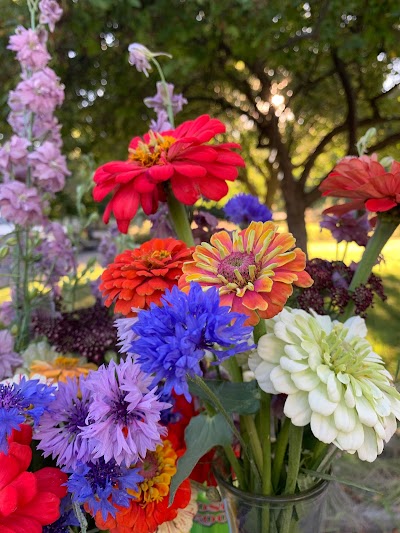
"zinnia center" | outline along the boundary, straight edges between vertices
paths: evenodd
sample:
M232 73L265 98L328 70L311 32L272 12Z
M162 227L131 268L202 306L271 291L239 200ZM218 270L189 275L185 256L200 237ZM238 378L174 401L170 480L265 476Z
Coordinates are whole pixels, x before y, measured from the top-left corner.
M159 460L158 455L154 452L148 452L142 464L142 467L139 473L146 481L155 477L159 474Z
M223 276L229 283L233 283L242 287L247 285L249 281L253 281L255 279L256 269L256 263L254 255L244 252L234 252L223 259L218 266L218 275Z
M342 335L334 329L330 335L326 338L329 348L329 353L325 353L325 360L336 374L341 373L345 373L355 375L358 371L362 371L364 360L363 353L358 351L350 342L343 340Z
M136 149L129 149L128 160L140 162L142 166L149 167L158 163L162 155L166 156L170 147L177 140L173 137L169 136L163 136L157 133L150 132L150 143L139 142Z

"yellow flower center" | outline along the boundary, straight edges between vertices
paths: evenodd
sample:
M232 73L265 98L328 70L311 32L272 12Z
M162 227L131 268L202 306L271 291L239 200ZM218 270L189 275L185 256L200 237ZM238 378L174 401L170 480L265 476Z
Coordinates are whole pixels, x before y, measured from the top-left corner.
M176 139L171 136L163 136L158 133L150 132L150 141L147 143L140 141L135 149L129 149L128 160L140 162L143 167L150 167L158 163L162 156L166 156L170 147L175 143Z
M257 270L255 258L253 254L244 252L233 252L222 260L219 265L217 274L220 279L227 284L233 284L237 287L245 287L255 279L257 274Z

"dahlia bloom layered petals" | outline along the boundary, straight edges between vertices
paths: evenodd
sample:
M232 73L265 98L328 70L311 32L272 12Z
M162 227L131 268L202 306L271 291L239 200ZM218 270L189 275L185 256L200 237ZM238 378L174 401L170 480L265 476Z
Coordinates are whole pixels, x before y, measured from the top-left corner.
M103 218L107 224L112 211L121 232L125 233L140 204L147 215L156 212L159 201L165 197L163 183L170 181L173 193L183 204L192 205L202 196L214 200L220 200L228 191L226 181L234 181L238 174L237 167L244 167L244 161L241 156L231 150L240 149L240 145L232 143L205 145L218 134L225 132L225 126L218 120L212 119L207 115L202 115L195 120L186 122L176 129L157 133L151 131L142 138L136 136L130 143L128 161L115 161L104 165L95 172L94 179L96 184L93 193L95 201L102 201L108 194L114 193Z
M400 166L399 162L393 162L389 173L377 160L375 155L371 157L365 156L358 158L348 157L339 162L334 169L322 183L320 189L324 196L331 196L350 199L350 202L330 207L324 212L341 215L355 209L366 209L373 212L384 212L396 207L400 202Z
M205 243L196 247L192 260L184 264L182 277L179 281L179 287L186 292L191 281L198 282L204 290L213 287L217 287L221 298L221 305L229 306L234 312L248 315L247 325L256 325L260 318L270 318L281 311L293 290L292 286L309 287L313 282L309 274L304 271L306 264L305 254L298 248L293 249L296 241L291 234L277 232L278 228L273 222L252 222L247 229L233 232L232 237L225 231L218 232L211 237L210 244Z

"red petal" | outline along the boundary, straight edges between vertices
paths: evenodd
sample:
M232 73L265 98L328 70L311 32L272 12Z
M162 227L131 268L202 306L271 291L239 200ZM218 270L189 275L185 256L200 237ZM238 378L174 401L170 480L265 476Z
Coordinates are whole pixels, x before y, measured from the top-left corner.
M57 496L61 499L66 495L67 489L65 485L68 479L68 476L58 468L48 467L44 467L34 473L37 483L39 491L47 492L51 492Z
M375 212L382 212L387 211L398 205L397 202L389 198L381 198L379 199L370 199L366 201L365 206L368 211Z

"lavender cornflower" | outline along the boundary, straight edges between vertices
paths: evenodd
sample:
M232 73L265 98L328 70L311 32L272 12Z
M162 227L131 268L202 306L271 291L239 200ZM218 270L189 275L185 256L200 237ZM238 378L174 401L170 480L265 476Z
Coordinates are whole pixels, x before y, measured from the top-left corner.
M134 493L138 491L138 484L144 479L138 472L140 468L130 468L119 465L113 460L107 462L101 457L98 462L92 462L78 465L70 477L67 483L69 492L72 494L72 500L80 504L87 504L92 515L100 511L104 521L110 513L114 518L117 511L115 506L128 507L131 499L135 497L126 490L130 490Z
M170 83L165 84L162 82L157 82L156 86L157 90L156 95L144 99L144 103L148 108L152 108L158 114L163 111L166 112L168 102L171 102L173 114L175 115L182 110L183 106L188 103L186 98L184 98L182 94L174 94L174 85Z
M152 119L150 122L150 130L160 133L173 129L173 127L169 121L167 112L162 110L157 114L157 118L156 120Z
M37 379L28 380L23 375L18 382L14 382L7 384L0 383L0 452L7 452L8 448L7 441L7 437L11 434L13 429L19 430L19 425L28 421L31 419L35 427L38 423L40 418L54 398L55 387L40 383Z
M11 334L8 330L0 330L0 380L11 377L13 374L15 369L22 364L22 359L14 350L14 340Z
M224 212L227 219L243 227L247 227L251 221L257 221L266 222L272 219L272 214L268 207L260 203L259 199L255 195L240 193L228 201L224 208Z
M371 229L367 212L360 216L354 210L341 215L325 214L320 224L320 227L330 230L333 237L338 243L343 241L350 242L354 241L360 246L366 246L368 239L368 233Z
M132 343L136 338L137 340L137 335L133 332L132 327L137 321L137 317L130 318L123 318L115 320L115 326L117 330L118 341L117 346L120 346L119 351L120 353L124 354L128 353Z
M57 466L63 466L69 469L74 469L79 462L85 463L91 460L92 442L82 437L82 428L87 425L86 420L88 416L91 397L85 385L86 381L81 375L80 379L68 379L66 383L58 382L58 389L55 393L55 399L41 418L34 437L39 440L37 448L43 451L44 458L50 456L57 461Z
M46 141L38 148L29 154L28 158L32 168L32 175L34 183L39 187L46 192L55 193L63 189L65 182L65 177L70 174L69 170L67 169L65 156L62 155L59 148L49 141Z
M8 222L17 224L23 227L30 227L43 221L43 207L36 188L29 188L23 183L16 181L12 181L4 184L0 184L0 206L1 214Z
M135 362L129 357L118 365L112 360L107 367L103 365L96 371L89 375L86 384L87 388L91 391L93 399L89 407L88 420L91 424L83 429L82 434L84 438L92 439L94 445L93 458L104 457L106 463L114 459L118 465L123 464L129 466L145 456L148 450L154 451L161 442L161 436L166 435L166 430L160 424L161 411L171 405L159 401L155 389L149 389L152 378L140 371L140 367Z
M148 48L138 43L133 43L128 46L129 58L129 63L136 68L138 72L143 72L147 78L149 76L148 72L152 70L149 60L152 56L152 54Z
M60 82L59 78L51 68L45 67L44 69L34 72L32 76L24 79L19 83L14 91L10 91L9 95L8 104L12 111L20 111L25 109L37 114L49 114L53 113L56 107L62 104L64 97L64 87Z
M51 58L46 48L47 34L45 30L38 32L31 29L27 29L22 26L18 26L14 35L10 36L9 44L7 48L17 53L16 57L22 67L34 70L43 69L47 64Z
M247 316L238 313L230 312L228 307L220 305L218 290L212 287L204 293L199 284L193 282L187 295L174 286L172 291L167 291L161 300L161 308L152 303L149 310L139 312L137 321L132 330L140 337L132 345L130 352L139 356L135 359L145 373L156 375L152 383L156 384L165 379L164 390L168 395L173 390L179 395L183 394L189 402L191 398L187 383L187 374L203 376L199 363L208 351L214 354L217 359L221 361L233 355L250 349L249 340L253 328L244 326Z
M21 166L26 168L28 155L28 147L31 143L26 139L13 134L8 142L5 143L0 149L0 171L6 176L14 172L16 166Z
M48 24L50 32L53 32L55 28L55 23L57 23L61 17L63 13L63 11L56 0L41 0L39 3L39 7L40 15L39 20L41 24Z

